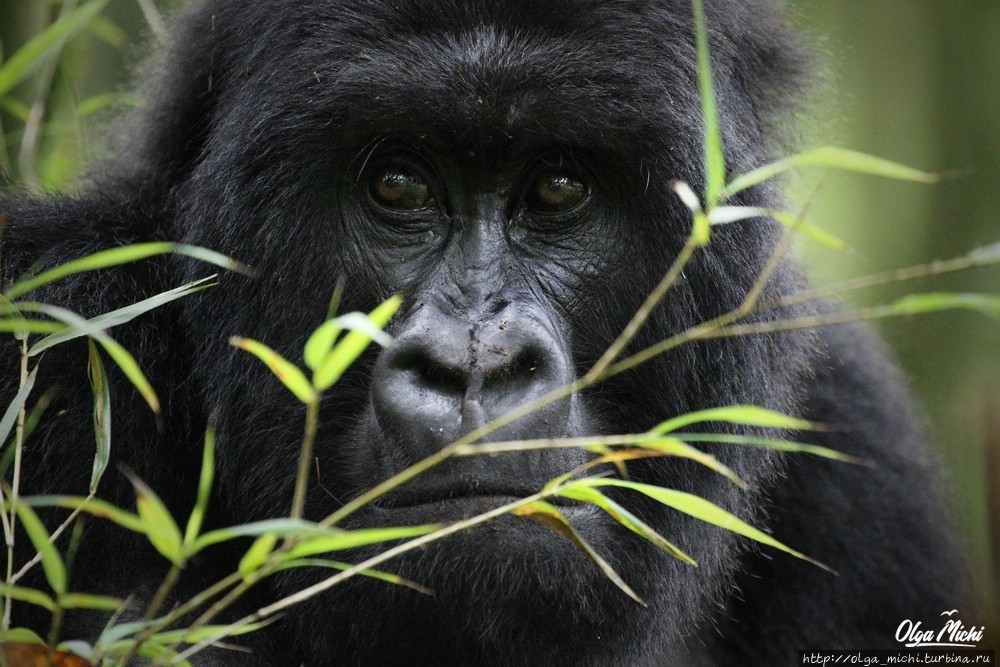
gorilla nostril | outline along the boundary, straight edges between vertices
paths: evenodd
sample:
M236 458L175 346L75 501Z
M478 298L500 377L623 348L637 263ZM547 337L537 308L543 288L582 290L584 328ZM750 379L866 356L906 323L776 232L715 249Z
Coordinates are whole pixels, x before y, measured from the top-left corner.
M421 346L411 348L398 352L390 365L391 369L409 375L412 382L420 388L430 390L445 395L460 395L465 392L468 382L468 373L463 370L436 358L426 349Z
M501 363L485 366L484 371L484 388L493 391L515 391L521 387L525 387L533 383L537 377L541 377L543 372L544 358L543 352L534 346L530 346L516 351L512 358L504 358Z

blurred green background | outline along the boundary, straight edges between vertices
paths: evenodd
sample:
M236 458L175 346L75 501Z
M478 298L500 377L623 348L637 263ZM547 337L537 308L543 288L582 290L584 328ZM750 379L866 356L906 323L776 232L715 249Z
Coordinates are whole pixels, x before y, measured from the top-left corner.
M977 246L1000 242L1000 216L996 199L1000 181L1000 0L885 0L793 0L796 22L807 31L826 65L828 86L820 89L806 135L811 144L835 144L872 153L931 171L962 170L963 176L930 187L838 174L824 177L809 220L845 240L855 251L843 254L805 243L802 250L818 283L960 255ZM27 41L58 19L89 7L102 10L64 43L57 39L46 47L55 56L23 78L12 66L0 70L0 167L16 180L41 188L69 188L85 162L100 157L107 120L127 108L133 67L166 34L162 16L184 3L180 0L0 0L0 42L6 63ZM886 323L882 326L926 408L928 425L951 473L956 518L964 532L976 570L976 584L989 605L999 600L997 572L1000 500L1000 324L966 312L951 312ZM904 291L943 290L1000 292L1000 269L982 269L850 296L857 303L874 303ZM817 181L807 174L801 190L807 193Z

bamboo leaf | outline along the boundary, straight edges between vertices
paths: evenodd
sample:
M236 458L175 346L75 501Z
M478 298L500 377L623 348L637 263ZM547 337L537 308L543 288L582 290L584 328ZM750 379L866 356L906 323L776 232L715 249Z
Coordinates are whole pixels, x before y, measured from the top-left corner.
M601 555L576 531L562 513L552 504L542 501L535 501L512 510L513 514L529 519L554 531L568 539L586 557L613 583L627 595L644 607L648 606Z
M229 339L230 344L252 354L265 364L284 386L292 392L302 403L309 404L316 400L317 392L301 370L272 349L257 341L234 336Z
M112 311L84 321L80 326L70 326L64 331L45 337L30 348L28 356L34 356L58 344L83 336L91 336L98 332L126 323L143 314L178 299L203 290L213 285L203 284L217 276L213 275L175 288L123 308Z
M267 558L272 552L278 541L278 536L273 533L265 533L257 538L241 559L238 565L238 570L245 580L262 566L266 562Z
M275 567L275 572L290 569L294 569L302 567L316 567L333 569L343 571L353 568L355 566L345 562L322 559L307 558L284 561ZM406 587L426 595L434 595L432 590L397 575L373 569L364 569L357 572L358 575L369 577L388 583Z
M180 564L183 560L181 533L175 521L162 501L149 486L133 474L127 473L136 493L137 498L136 502L138 514L143 526L143 531L147 536L151 545L162 555L175 565Z
M313 384L317 390L322 391L330 387L341 377L344 372L361 354L373 339L367 332L372 328L367 326L365 331L355 329L346 335L325 358L314 373ZM366 318L377 329L382 330L402 303L402 298L398 296L392 296L372 311ZM340 317L342 324L346 327L344 316Z
M725 477L730 481L741 488L747 488L747 484L735 472L712 455L693 447L677 437L668 437L636 441L635 446L661 453L665 455L689 459L698 463Z
M66 592L67 576L64 561L51 540L50 534L32 508L24 502L16 502L16 513L33 546L40 556L43 570L50 586L57 596Z
M13 399L6 409L2 418L0 418L0 447L7 441L16 423L18 414L25 405L34 385L37 374L37 365L27 376L24 384L15 395Z
M99 251L78 259L61 264L35 276L26 278L14 283L5 293L8 299L14 300L33 290L55 281L74 274L108 268L168 253L175 253L191 257L207 263L238 272L252 275L253 271L245 265L219 253L195 246L165 242L148 242L135 244Z
M726 510L703 498L686 492L631 481L602 478L589 478L573 482L574 485L597 487L609 486L625 488L641 493L661 503L702 521L715 525L766 545L770 546L813 564L825 570L833 572L829 567L785 545L766 533L745 522Z
M687 433L675 432L674 436L687 442L706 442L744 445L795 453L803 453L851 464L862 465L869 467L873 466L871 461L853 456L825 447L781 439L737 434L719 433Z
M807 166L826 167L895 179L925 183L934 183L941 179L939 175L925 172L894 162L852 150L830 146L812 149L769 163L733 179L725 190L726 197L730 197L790 169Z
M665 421L650 430L651 434L662 435L695 423L710 422L726 422L749 426L773 428L792 430L815 430L818 426L805 420L788 416L778 412L756 406L742 405L707 409L684 414Z
M22 498L20 502L29 504L33 507L59 507L73 510L77 509L92 516L108 520L129 530L141 533L145 532L145 525L138 515L128 512L100 499L80 496L35 496Z
M204 436L203 455L197 497L195 505L192 509L185 531L184 544L189 547L193 545L200 532L209 501L214 478L215 458L215 427L210 423Z
M953 309L969 309L993 318L1000 318L1000 296L990 294L933 292L929 293L909 294L895 301L887 306L894 315L914 315Z
M40 591L28 588L18 586L10 585L0 581L0 595L8 596L13 600L30 603L44 608L50 611L55 611L56 607L56 603L51 597Z
M696 37L698 81L701 103L701 114L704 126L703 139L703 156L706 182L705 189L706 207L710 209L721 201L725 183L726 167L716 105L710 54L704 10L702 0L693 0L693 7Z
M126 602L122 599L106 596L77 593L67 593L59 596L59 606L66 609L86 609L106 611L116 611L122 607Z
M89 489L92 494L96 492L99 483L106 469L110 459L111 443L111 407L108 380L100 355L92 339L88 343L89 354L88 365L88 373L93 395L93 425L96 443L96 449Z
M619 504L595 489L575 482L570 482L559 489L557 493L561 496L571 499L591 503L601 508L619 523L641 536L668 554L693 566L698 566L696 561L662 536L654 529Z
M338 318L334 318L325 322L317 328L309 338L304 348L304 363L310 370L315 371L330 352L336 339L343 330Z
M313 522L287 518L264 520L205 532L196 539L194 544L190 549L191 553L198 552L209 546L241 537L257 537L266 533L274 533L280 538L301 539L339 534L340 529L327 528Z
M287 552L287 558L301 558L373 544L423 536L441 528L438 524L427 525L346 530L334 534L303 539Z
M7 642L29 643L45 645L45 641L38 635L29 629L25 628L14 628L4 631L0 631L0 643Z

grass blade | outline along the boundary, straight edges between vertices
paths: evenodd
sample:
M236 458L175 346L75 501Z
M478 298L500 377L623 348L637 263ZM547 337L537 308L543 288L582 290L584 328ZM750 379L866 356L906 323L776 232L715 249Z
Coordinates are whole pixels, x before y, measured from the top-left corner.
M778 412L756 406L744 405L708 409L684 414L665 421L650 430L650 433L659 435L666 434L692 424L706 422L726 422L749 426L784 429L789 430L816 430L818 425L805 420L788 416Z
M724 193L726 168L716 105L706 24L702 0L693 0L694 21L695 25L698 71L698 83L701 101L701 114L704 125L704 164L706 181L705 188L705 207L711 209L721 201Z
M811 563L825 570L833 572L829 567L785 545L766 533L745 522L726 510L705 499L690 493L630 481L601 478L587 478L571 484L592 487L611 486L625 488L641 493L667 506L700 520L720 527L774 548Z
M934 183L941 179L939 175L922 171L878 157L847 149L831 146L825 146L808 150L792 156L774 161L733 179L725 189L726 196L730 197L746 189L794 168L809 166L831 168L901 180L925 183Z
M234 336L229 339L230 344L253 355L265 364L283 385L305 404L309 404L316 400L317 392L301 370L293 364L285 359L274 350L259 342L254 340Z
M41 557L41 563L47 581L52 589L58 596L66 592L67 576L65 565L61 556L51 540L49 532L31 507L23 502L17 502L16 507L16 513L33 546Z
M571 499L591 503L601 508L620 524L644 538L668 554L693 566L698 566L696 561L662 536L650 526L620 505L596 489L582 485L576 482L570 482L558 490L558 495Z
M601 555L594 550L572 526L562 513L553 505L540 500L524 505L513 510L514 514L531 520L552 530L565 537L601 571L608 579L627 595L644 607L648 606Z
M97 348L92 338L88 342L89 355L88 364L88 373L93 395L93 425L96 443L96 449L89 489L94 494L110 460L111 442L111 406L108 379Z
M7 408L2 418L0 418L0 449L7 441L9 436L15 425L19 413L26 403L34 385L38 370L36 365L27 376L25 383L19 390Z
M213 425L209 424L204 437L203 456L196 502L189 517L185 532L184 541L185 546L193 545L200 532L209 501L214 478L215 456L215 430Z

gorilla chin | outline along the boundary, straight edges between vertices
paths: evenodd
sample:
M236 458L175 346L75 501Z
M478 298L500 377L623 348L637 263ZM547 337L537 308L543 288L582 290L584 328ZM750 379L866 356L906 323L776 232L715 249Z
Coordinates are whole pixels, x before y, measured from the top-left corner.
M135 356L161 397L162 416L154 418L120 372L111 372L113 465L129 467L159 493L176 518L189 515L197 490L202 436L210 416L217 429L217 471L207 528L289 515L302 437L303 406L260 364L226 343L234 335L260 340L297 364L309 334L324 321L335 283L345 284L339 311L369 311L395 293L405 301L386 328L396 342L382 351L369 350L323 397L304 516L318 521L366 491L490 423L583 377L621 332L686 244L692 221L670 187L674 178L704 190L694 25L688 0L268 0L195 0L173 25L170 42L148 72L144 103L125 124L117 157L97 168L76 195L38 197L5 189L0 198L2 281L124 243L170 240L209 248L250 264L258 277L222 274L217 286L148 312L111 332ZM964 571L931 452L905 385L876 338L860 327L701 340L540 407L479 440L490 442L646 432L665 419L702 409L755 404L828 425L828 430L784 435L875 462L875 469L717 442L704 447L748 483L744 490L690 460L667 457L628 462L629 479L696 494L773 533L777 539L841 572L837 576L620 489L613 498L699 562L696 568L668 556L594 507L566 502L561 507L573 527L645 602L630 599L561 531L507 515L379 564L420 590L360 576L289 610L280 621L238 639L251 653L216 650L197 656L198 665L768 665L791 664L805 648L888 648L901 620L930 621L966 602ZM705 0L727 173L742 174L775 158L811 75L800 40L770 0ZM450 458L346 518L344 528L435 523L467 518L533 493L591 459L583 448L554 448ZM783 231L774 221L755 219L716 228L622 354L629 354L730 311L742 302L768 264ZM86 493L95 450L86 345L75 341L50 349L38 363L37 389L59 388L25 451L21 494ZM138 619L169 568L140 535L90 520L77 547L74 589L134 599ZM210 270L191 258L169 257L73 276L29 296L92 317L204 277ZM224 544L185 570L177 603L236 571L248 545ZM233 613L248 613L331 575L327 566L286 571L253 587ZM807 287L801 268L787 257L774 266L764 293L778 299ZM19 392L20 342L7 337L0 360L0 404ZM68 609L62 634L93 641L107 622L106 614ZM136 497L125 475L107 473L99 495L129 508ZM733 204L780 210L775 189L762 185L742 192ZM47 633L49 615L18 603L13 622ZM761 321L836 307L822 303L754 316ZM383 547L329 555L358 564ZM754 434L750 428L711 423L707 433ZM16 539L19 564L35 555L24 536ZM25 586L45 586L37 567ZM594 474L621 475L610 465Z

